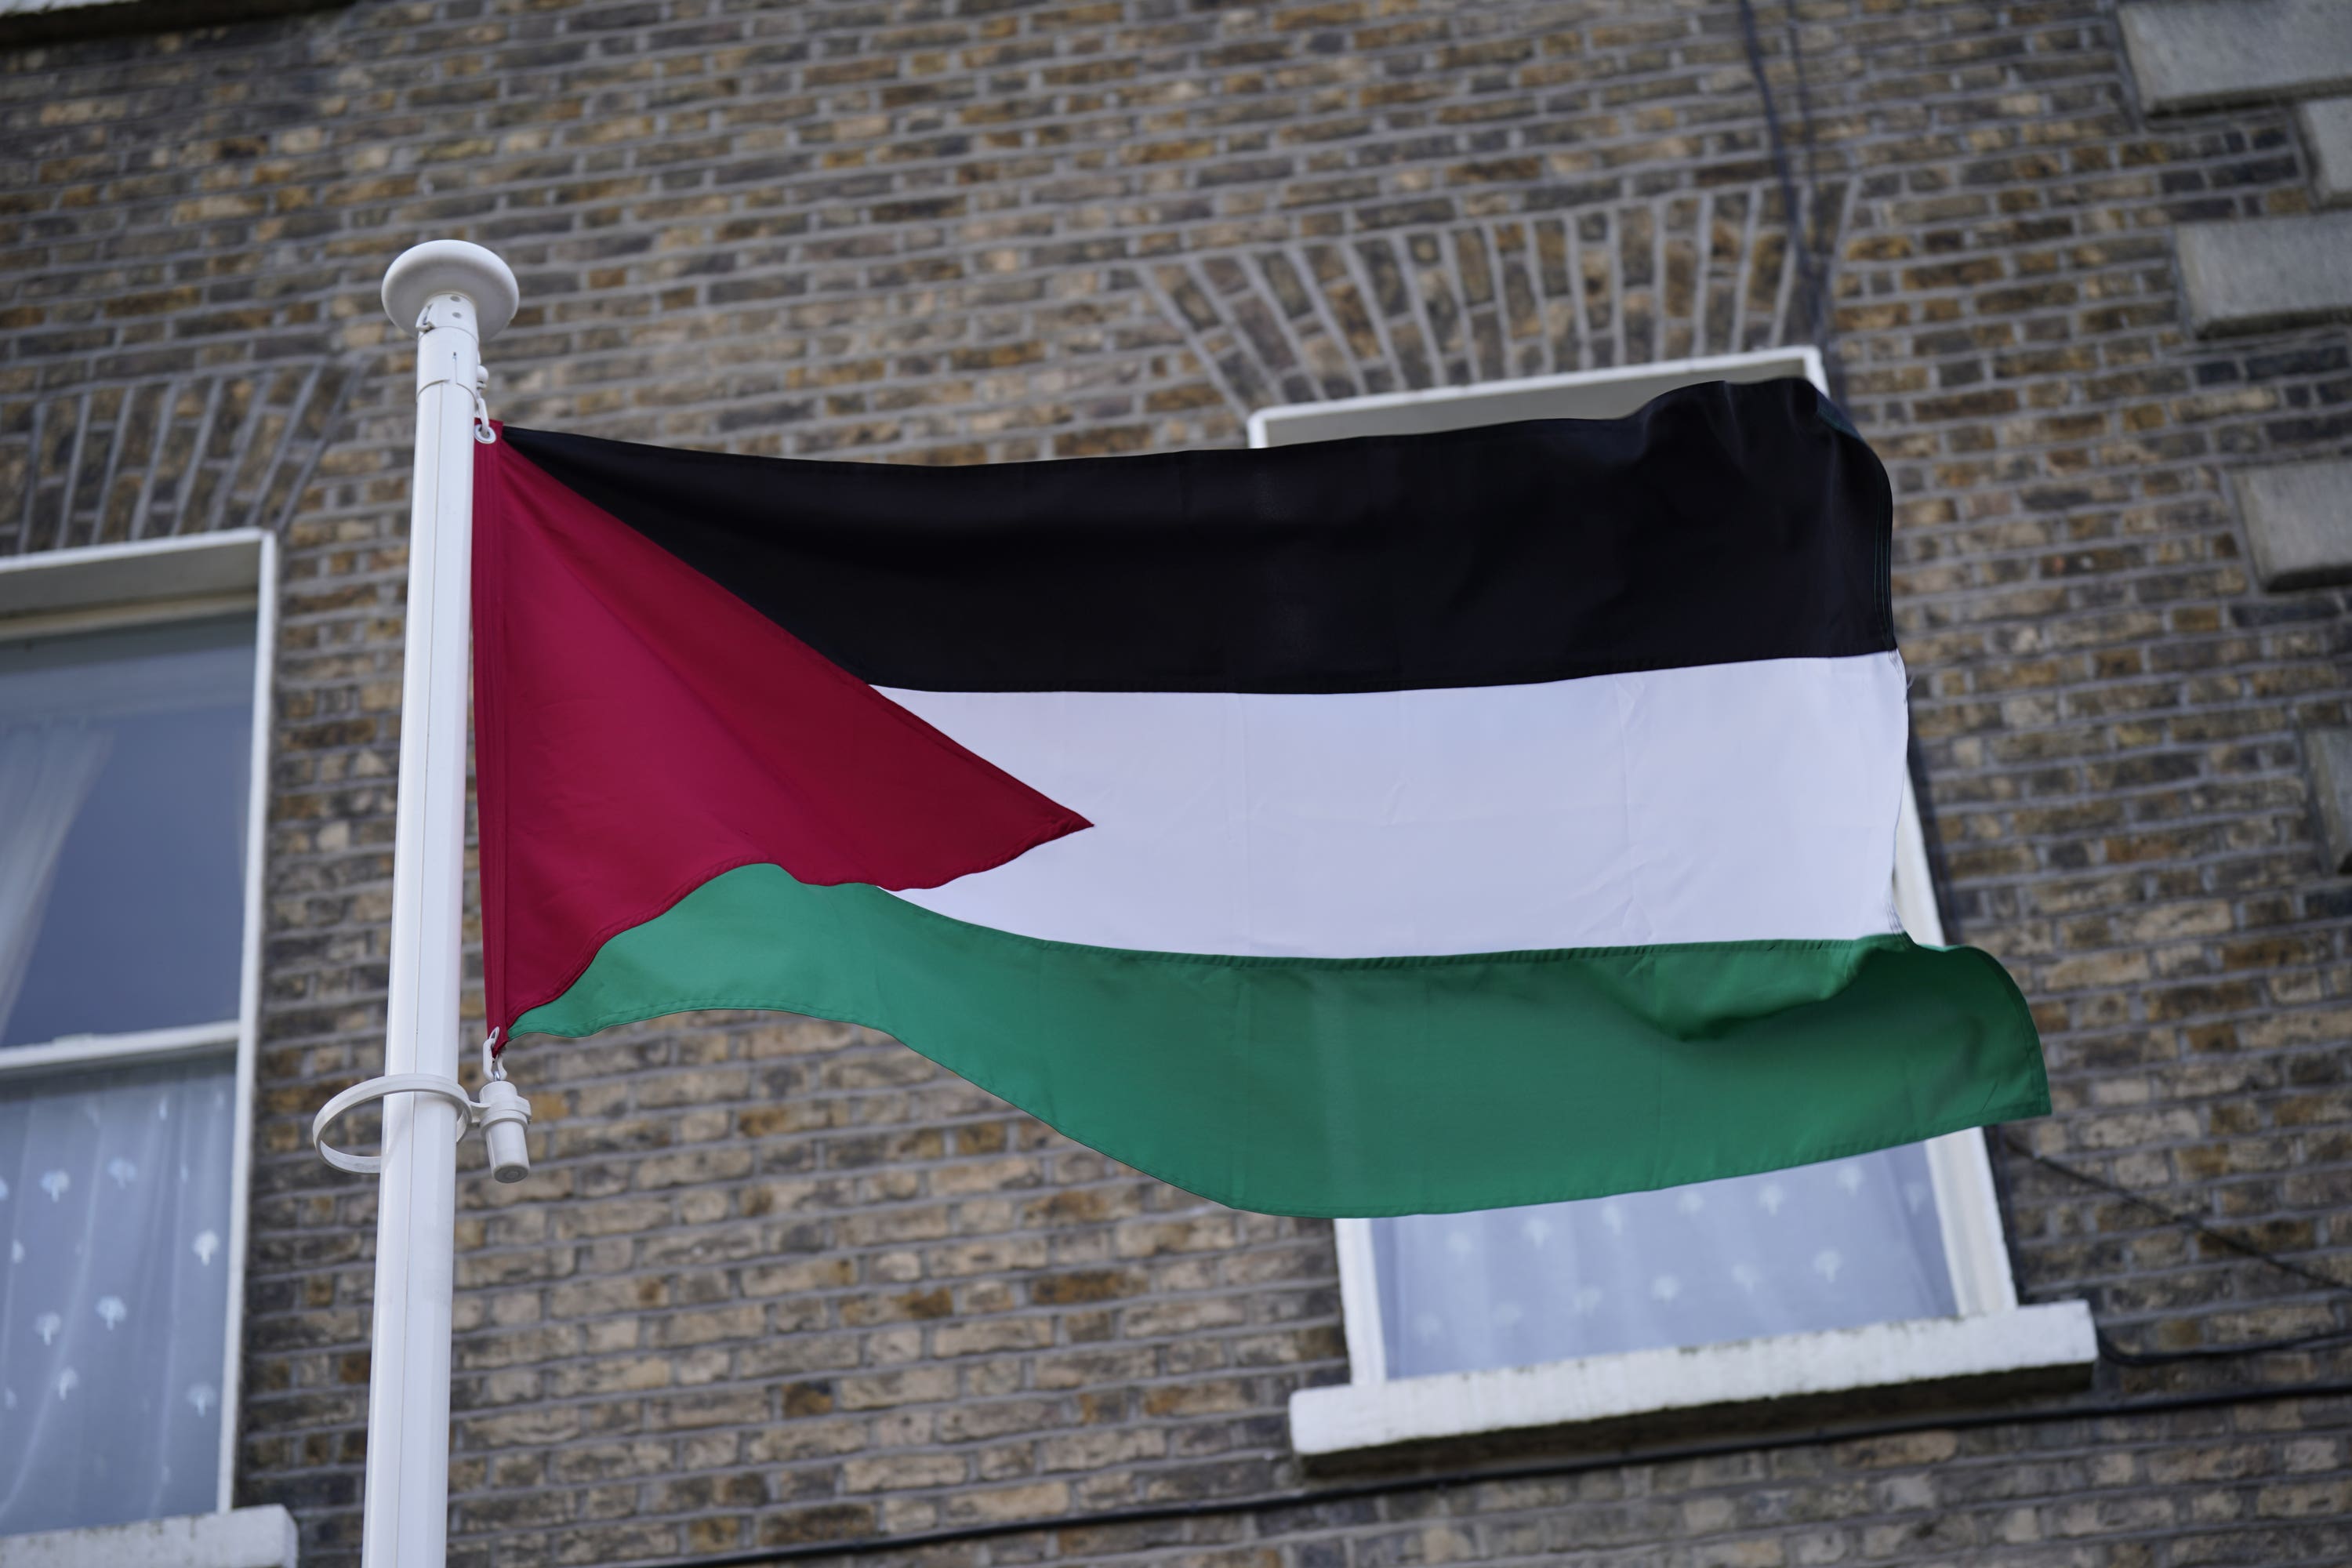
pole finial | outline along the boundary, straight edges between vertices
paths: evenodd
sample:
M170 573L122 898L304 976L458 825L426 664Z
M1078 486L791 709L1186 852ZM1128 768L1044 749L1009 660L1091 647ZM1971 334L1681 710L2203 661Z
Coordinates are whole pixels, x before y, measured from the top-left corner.
M520 303L520 291L514 274L501 258L484 247L461 240L442 239L422 243L402 253L386 270L381 295L388 315L404 331L414 330L427 301L435 295L452 292L465 295L473 304L478 320L478 341L486 342L509 323Z

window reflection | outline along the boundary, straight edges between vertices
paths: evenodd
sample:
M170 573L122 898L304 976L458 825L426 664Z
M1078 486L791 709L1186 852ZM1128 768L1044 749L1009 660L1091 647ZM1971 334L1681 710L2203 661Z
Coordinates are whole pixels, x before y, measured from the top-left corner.
M70 1035L151 1029L232 1019L237 1013L255 651L253 616L246 615L141 628L0 644L0 1047L34 1044Z

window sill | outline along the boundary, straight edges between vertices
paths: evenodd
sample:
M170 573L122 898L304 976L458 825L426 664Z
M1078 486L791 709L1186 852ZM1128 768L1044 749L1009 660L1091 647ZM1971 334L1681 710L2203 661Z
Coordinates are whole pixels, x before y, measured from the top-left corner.
M11 1568L298 1568L298 1531L291 1515L280 1505L264 1505L217 1513L150 1521L136 1523L0 1538L0 1554Z
M2067 1302L2018 1308L1977 1317L1924 1320L1687 1348L1665 1348L1529 1366L1302 1390L1290 1397L1292 1447L1302 1456L1323 1455L1431 1438L1571 1424L1654 1412L2005 1373L2090 1365L2097 1356L2093 1320L2085 1303Z

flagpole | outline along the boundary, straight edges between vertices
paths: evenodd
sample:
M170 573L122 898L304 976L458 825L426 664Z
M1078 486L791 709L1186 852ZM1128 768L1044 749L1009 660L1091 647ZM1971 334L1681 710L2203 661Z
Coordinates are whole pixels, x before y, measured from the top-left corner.
M416 410L384 1068L387 1079L407 1074L457 1079L466 805L473 458L480 414L480 344L506 325L518 305L518 285L505 263L488 248L446 239L412 247L389 267L382 298L397 328L417 333ZM362 1568L444 1568L446 1543L456 1146L466 1122L456 1102L441 1092L393 1092L384 1097L362 1553Z

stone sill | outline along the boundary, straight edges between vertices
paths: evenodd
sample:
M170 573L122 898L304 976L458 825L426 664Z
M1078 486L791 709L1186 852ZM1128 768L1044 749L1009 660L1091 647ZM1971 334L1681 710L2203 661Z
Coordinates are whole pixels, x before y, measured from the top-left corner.
M2116 8L2125 47L2143 104L2152 113L2185 112L2247 103L2285 101L2352 89L2352 10L2337 0L2133 0Z
M2352 244L2352 211L2184 224L2174 231L2183 298L2192 327L2200 337L2278 331L2352 320L2352 279L2342 262Z
M2098 1355L2093 1319L2085 1303L2066 1302L2017 1308L1981 1316L1904 1321L1686 1348L1664 1348L1537 1365L1303 1390L1292 1394L1289 1413L1293 1448L1302 1456L1325 1455L1425 1439L1580 1423L1657 1412L2033 1370L2089 1367Z
M0 1558L11 1568L298 1568L299 1536L292 1516L280 1505L264 1505L210 1514L149 1521L130 1524L0 1537Z

